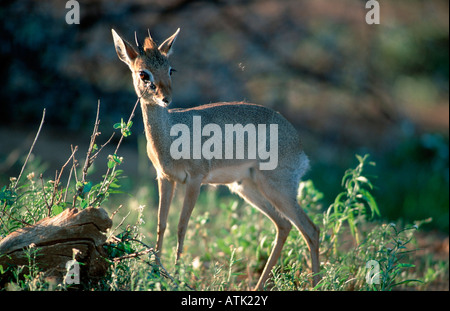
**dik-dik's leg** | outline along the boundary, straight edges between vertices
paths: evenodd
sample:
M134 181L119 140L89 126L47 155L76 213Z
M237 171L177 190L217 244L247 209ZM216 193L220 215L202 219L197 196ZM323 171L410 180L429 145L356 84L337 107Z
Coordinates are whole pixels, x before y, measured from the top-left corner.
M190 217L198 197L200 191L201 183L202 178L198 177L189 180L186 184L186 191L182 209L179 221L178 228L178 238L177 253L176 262L178 263L180 257L183 249L184 240L186 231Z
M271 204L262 194L258 189L256 184L251 180L244 180L240 185L234 184L230 189L238 194L255 207L261 210L276 226L276 242L266 263L265 267L255 288L255 290L261 290L269 277L272 269L281 255L282 249L286 239L288 236L292 226L288 220L280 216L280 214L275 210Z
M299 205L296 199L294 188L287 184L274 184L270 179L259 178L259 185L264 196L275 206L277 210L293 223L296 228L300 231L307 244L310 251L312 271L314 275L313 280L313 287L320 281L320 276L318 275L320 267L319 258L319 236L320 230L311 220Z
M168 214L171 203L173 197L175 186L175 182L166 179L158 178L159 197L158 220L157 242L156 251L161 252L162 250L163 238L166 227Z

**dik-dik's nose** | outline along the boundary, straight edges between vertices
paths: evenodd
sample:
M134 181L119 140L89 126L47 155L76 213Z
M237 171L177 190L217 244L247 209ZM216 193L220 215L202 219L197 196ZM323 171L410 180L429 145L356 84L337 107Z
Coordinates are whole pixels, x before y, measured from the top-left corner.
M170 98L169 97L165 97L161 100L166 104L169 104L170 102Z

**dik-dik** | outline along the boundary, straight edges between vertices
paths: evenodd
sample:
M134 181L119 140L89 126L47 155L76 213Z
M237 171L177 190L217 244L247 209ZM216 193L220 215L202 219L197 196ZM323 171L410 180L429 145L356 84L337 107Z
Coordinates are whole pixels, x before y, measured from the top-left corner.
M135 90L140 100L147 143L147 153L157 172L159 196L157 243L156 250L161 252L167 219L176 183L181 183L187 186L178 226L177 262L181 255L188 222L198 197L202 184L224 184L270 218L276 227L276 241L255 289L262 289L273 267L279 258L286 239L293 225L299 230L306 241L310 252L314 285L319 281L319 230L301 208L296 199L300 179L308 169L309 161L303 150L299 136L294 127L277 112L259 105L237 102L226 102L203 105L188 109L169 109L168 105L172 102L172 70L168 59L175 41L179 33L179 28L174 34L158 46L149 34L142 43L135 34L136 47L132 45L112 30L115 48L119 58L126 63L131 71ZM267 151L270 147L275 154L269 166ZM207 125L201 129L201 123Z

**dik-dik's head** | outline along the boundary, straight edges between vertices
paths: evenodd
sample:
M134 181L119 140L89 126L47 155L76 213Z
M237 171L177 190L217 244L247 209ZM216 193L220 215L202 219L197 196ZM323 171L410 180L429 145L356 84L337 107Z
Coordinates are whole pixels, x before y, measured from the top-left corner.
M158 47L149 34L142 45L135 33L136 48L122 38L112 29L112 33L116 50L119 58L128 65L132 73L134 85L137 95L149 100L157 103L162 101L166 105L170 104L172 100L171 77L173 70L170 66L168 60L173 44L176 39L180 29L177 30L172 36L167 39Z

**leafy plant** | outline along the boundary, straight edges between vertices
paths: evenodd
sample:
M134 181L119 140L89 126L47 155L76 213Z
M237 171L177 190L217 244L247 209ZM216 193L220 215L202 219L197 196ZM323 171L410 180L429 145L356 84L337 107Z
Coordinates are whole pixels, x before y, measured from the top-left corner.
M335 252L343 224L347 223L351 234L358 245L360 241L360 236L358 228L358 224L365 219L369 214L371 219L376 215L381 216L376 202L370 191L374 187L367 177L362 174L366 165L375 166L375 163L367 161L369 155L362 156L355 155L359 163L355 169L348 169L343 176L341 184L345 190L338 194L334 201L323 215L323 228L322 233L325 235L331 230L331 235L329 241L332 245ZM329 240L326 236L322 236L324 241Z
M407 245L412 241L413 237L412 232L419 228L416 226L403 228L403 229L398 230L395 224L389 224L387 228L393 231L389 244L384 247L380 252L382 256L378 261L380 265L380 279L379 290L385 291L388 290L392 290L394 287L412 282L422 282L421 280L407 279L399 281L398 278L405 269L414 268L414 264L402 262L407 255L413 253L415 250L408 250ZM377 284L372 284L372 289L376 289Z
M379 216L378 206L371 192L374 187L364 172L365 165L376 165L367 161L369 155L357 157L359 163L355 169L350 169L345 172L342 182L345 191L338 194L334 202L324 212L320 212L321 200L324 196L316 189L311 181L301 182L299 190L301 204L308 207L309 212L316 212L314 219L318 222L322 222L321 235L321 259L323 263L321 269L322 279L315 289L324 290L391 290L396 287L404 285L417 280L403 276L404 271L415 268L407 255L413 255L415 251L408 248L409 244L414 238L412 233L417 226L398 230L395 225L376 224L367 222L375 216ZM285 248L291 248L282 265L273 269L273 288L279 290L297 290L307 286L310 277L305 269L306 262L295 261L297 257L308 256L307 252L303 250L306 246L296 232L292 233L287 241ZM375 275L377 282L368 281L367 277L371 271L366 267L369 262L377 266L379 272ZM353 244L346 240L349 235L353 238Z
M123 136L126 137L130 136L131 134L131 130L130 130L133 124L134 123L130 120L126 123L125 123L122 118L120 123L115 123L113 126L114 129L120 129Z
M107 171L103 176L103 181L96 183L88 179L89 169L97 158L102 149L110 142L114 134L103 144L99 147L96 142L100 134L98 128L100 123L99 114L100 103L99 101L93 131L84 164L79 172L78 163L75 156L79 148L71 146L72 153L66 162L55 175L55 179L45 182L42 174L39 175L40 182L36 182L34 172L28 173L27 178L28 182L19 184L22 175L28 163L29 157L38 138L45 116L45 109L40 126L18 178L11 178L9 185L3 186L0 190L0 234L5 235L25 225L30 225L35 223L46 216L58 215L67 207L79 207L83 209L89 206L98 207L112 194L120 192L118 180L123 171L117 169L118 165L122 164L123 158L116 155L123 137L130 136L132 123L131 118L126 124L122 121L119 125L115 124L114 128L121 128L122 136L113 155L108 156ZM63 170L72 163L65 187L62 183ZM73 178L75 179L74 188L71 187Z

